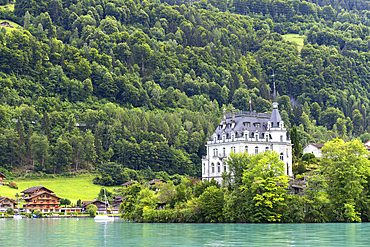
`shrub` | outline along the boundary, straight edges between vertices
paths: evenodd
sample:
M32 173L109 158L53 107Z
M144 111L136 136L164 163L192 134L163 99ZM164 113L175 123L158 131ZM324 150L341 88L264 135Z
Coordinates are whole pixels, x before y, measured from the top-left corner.
M87 212L88 210L90 216L93 217L96 215L97 210L97 206L93 204L89 204L86 209L87 209Z
M14 209L10 207L8 207L6 213L9 215L13 215L14 213Z
M14 182L10 182L9 185L11 188L18 189L18 187L16 183Z

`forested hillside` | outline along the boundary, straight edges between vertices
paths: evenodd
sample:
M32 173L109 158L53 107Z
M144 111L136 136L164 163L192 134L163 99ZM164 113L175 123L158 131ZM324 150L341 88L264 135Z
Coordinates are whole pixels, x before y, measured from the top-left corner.
M156 1L111 0L105 1L54 0L38 1L17 0L13 6L6 0L0 0L0 19L20 24L22 28L0 27L0 171L22 174L27 171L54 173L67 172L71 170L103 168L105 163L112 162L131 169L146 169L199 176L201 156L206 154L204 144L220 120L222 107L249 110L248 99L252 97L252 110L264 112L272 110L271 98L272 75L274 71L279 100L280 113L288 128L296 125L301 144L330 140L336 136L347 140L359 137L364 141L370 138L368 133L370 86L370 56L368 52L370 45L370 9L366 1L319 1L315 3L295 0L257 1L246 0L226 1L203 0L198 2L170 1L163 3ZM284 40L284 34L300 34L306 44L299 50L297 44Z

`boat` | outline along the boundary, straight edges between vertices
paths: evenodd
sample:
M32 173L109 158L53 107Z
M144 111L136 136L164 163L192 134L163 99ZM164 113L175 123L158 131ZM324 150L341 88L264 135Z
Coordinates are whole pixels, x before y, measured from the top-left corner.
M110 206L106 196L105 189L104 189L105 205L105 214L100 215L96 215L94 218L94 221L99 222L110 222L114 221L114 217L112 216L108 216L107 211L107 203L110 208Z
M16 194L17 198L17 200L18 204L17 202L18 209L18 213L13 216L13 219L16 220L21 220L22 218L20 214L20 211L19 206L20 208L19 204L19 200L17 195Z

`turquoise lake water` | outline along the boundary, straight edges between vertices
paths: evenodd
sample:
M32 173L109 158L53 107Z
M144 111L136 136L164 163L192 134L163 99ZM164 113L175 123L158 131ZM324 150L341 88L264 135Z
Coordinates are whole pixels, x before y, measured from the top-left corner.
M10 219L0 219L0 246L370 246L370 223L357 223L349 224L339 223L317 224L149 224L129 223L119 219L113 222L98 223L90 219L24 219L17 221Z

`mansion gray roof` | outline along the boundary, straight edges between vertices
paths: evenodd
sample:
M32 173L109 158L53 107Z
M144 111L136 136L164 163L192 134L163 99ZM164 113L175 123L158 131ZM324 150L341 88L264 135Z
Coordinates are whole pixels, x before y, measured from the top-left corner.
M268 124L269 120L272 124L272 127L278 127L279 122L282 121L281 117L277 108L274 108L272 113L258 113L254 112L246 111L235 112L235 125L233 129L233 124L232 113L226 114L226 126L224 129L224 118L220 123L216 129L213 135L217 135L217 140L222 140L222 134L225 133L226 135L226 139L230 139L231 137L230 133L234 132L236 138L241 137L245 131L249 131L249 135L254 134L258 130L259 133L265 133L268 129Z

